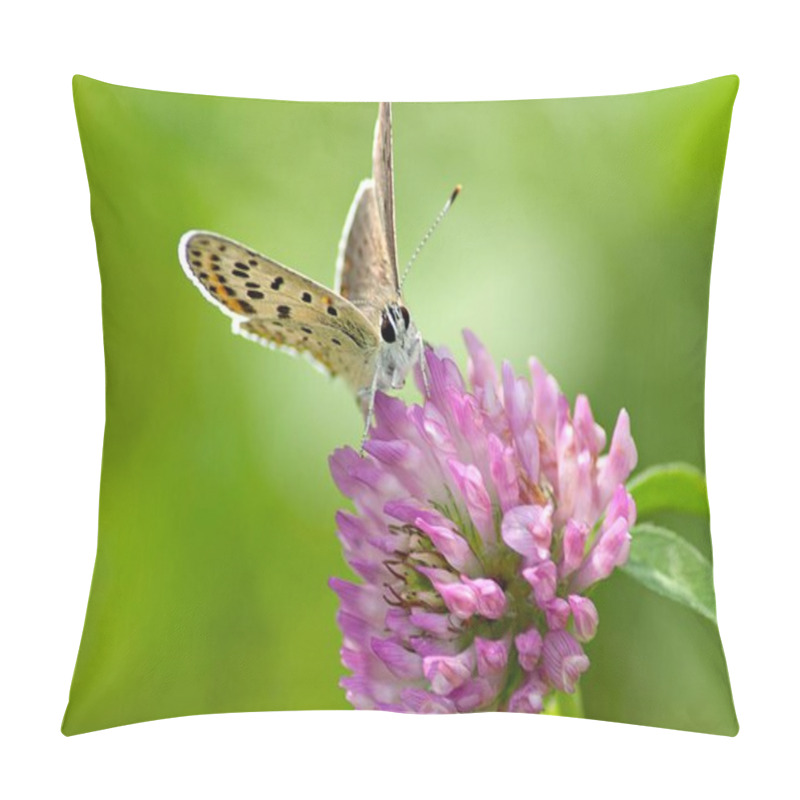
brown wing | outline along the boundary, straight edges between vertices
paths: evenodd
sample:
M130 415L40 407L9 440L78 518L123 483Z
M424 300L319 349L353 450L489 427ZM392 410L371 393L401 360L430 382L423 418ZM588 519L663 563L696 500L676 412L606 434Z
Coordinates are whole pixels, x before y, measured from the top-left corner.
M367 179L361 183L351 206L340 243L336 272L335 290L359 308L376 326L380 325L381 310L389 303L397 301L396 271L390 259L383 227L376 199L373 179Z
M374 374L375 362L380 343L378 330L358 308L329 289L284 266L233 241L213 233L192 231L182 237L179 247L179 258L185 272L206 298L233 319L233 331L272 347L306 355L330 374L342 376L356 392L369 386Z
M393 278L395 291L398 287L398 280L394 202L391 103L380 103L378 118L376 125L373 149L373 177L377 204L384 231L390 262L393 268Z

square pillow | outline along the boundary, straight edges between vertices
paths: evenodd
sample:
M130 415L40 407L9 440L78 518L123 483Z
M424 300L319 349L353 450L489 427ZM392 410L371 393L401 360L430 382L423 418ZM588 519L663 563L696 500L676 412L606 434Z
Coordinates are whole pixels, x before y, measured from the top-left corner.
M294 103L178 94L126 88L75 76L74 93L101 273L107 398L97 555L87 613L62 731L68 735L165 717L238 711L372 707L406 711L534 710L729 735L738 730L714 608L708 511L704 487L703 398L709 279L719 196L737 77L729 76L677 88L622 96L536 101L393 105L396 235L400 272L456 184L464 192L402 286L412 318L436 352L395 401L377 396L373 439L358 459L364 422L346 381L325 379L300 359L269 351L230 333L230 321L203 299L216 299L244 319L268 289L235 285L237 309L210 270L220 238L201 244L194 269L187 231L208 231L247 245L254 265L218 260L246 278L264 267L259 252L332 289L342 227L355 190L373 169L371 151L377 104ZM474 413L501 448L493 461L491 436L466 435L494 484L458 449L447 491L462 492L455 504L471 518L458 527L444 500L423 511L394 510L392 536L405 524L402 564L387 565L390 539L369 532L371 500L401 500L415 452L452 399ZM353 335L402 339L405 323L399 310ZM509 546L504 560L493 564L466 530ZM415 652L400 646L410 614L429 644ZM268 321L313 322L297 297ZM323 359L340 372L351 364L329 340ZM514 471L514 501L504 499L498 463ZM402 588L389 590L369 570L402 572ZM426 376L432 398L428 417L415 416ZM260 324L253 329L284 345L291 334ZM520 414L530 417L533 441L519 427ZM534 487L520 480L519 470L542 477ZM459 388L458 370L472 379L471 390ZM393 227L378 201L381 231ZM568 563L577 540L584 548L571 568ZM402 439L401 465L389 464ZM387 184L377 165L376 194ZM424 607L410 597L425 592Z

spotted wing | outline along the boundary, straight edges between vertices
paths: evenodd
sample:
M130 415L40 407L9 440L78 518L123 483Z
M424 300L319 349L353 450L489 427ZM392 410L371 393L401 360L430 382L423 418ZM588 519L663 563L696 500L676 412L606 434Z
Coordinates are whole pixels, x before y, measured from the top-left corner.
M373 378L380 341L378 331L358 308L329 289L236 242L212 233L191 230L182 237L179 247L179 258L185 272L206 298L233 319L233 331L271 347L306 355L330 374L342 376L355 392L369 386Z
M390 259L387 242L376 199L374 180L366 179L360 184L347 218L340 244L336 272L335 290L362 310L376 325L380 324L381 311L388 304L397 300L397 290L395 269Z

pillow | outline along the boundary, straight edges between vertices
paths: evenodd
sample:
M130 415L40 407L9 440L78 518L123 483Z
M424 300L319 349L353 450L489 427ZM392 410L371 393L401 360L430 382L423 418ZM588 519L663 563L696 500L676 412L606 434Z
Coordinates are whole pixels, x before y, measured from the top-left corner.
M377 104L294 103L175 94L126 88L75 76L74 94L101 272L107 399L97 555L87 613L62 731L68 735L165 717L238 711L373 708L407 711L537 710L732 736L738 730L714 608L703 442L703 388L710 266L727 138L738 79L731 76L649 93L563 100L397 105L393 107L394 165L370 160ZM212 304L211 281L192 265L186 233L205 230L244 244L260 271L277 261L332 289L343 220L361 180L375 172L375 206L351 212L352 233L370 212L386 257L394 213L385 203L386 171L394 175L400 273L455 184L463 194L402 285L403 297L418 328L433 345L397 400L377 392L372 436L359 455L364 420L352 396L364 379L328 381L299 359L267 351L236 335ZM458 527L444 500L427 509L401 507L419 431L430 439L457 395L485 433L476 449L504 444L515 476L542 476L504 504L488 457L431 451L450 472L436 491L459 491L453 506L496 532L526 625L510 618L509 587L492 567L458 559L470 520ZM381 318L380 277L363 268L378 316L361 303L350 332L384 344L406 332L402 314ZM413 538L416 576L398 596L388 592L380 570L409 570L380 555L390 526ZM243 325L247 307L232 308L217 280L217 299L244 333L298 346L276 329ZM442 624L437 646L409 655L408 635L389 626ZM311 353L335 372L354 372L329 340ZM566 553L580 538L573 525L586 527L571 568ZM344 242L339 261L356 258L356 245ZM423 592L427 608L412 604L406 591ZM295 299L270 324L304 307ZM392 523L375 501L394 502ZM613 553L605 532L619 519ZM391 442L405 447L392 468ZM360 301L346 275L341 290ZM396 365L382 362L388 387Z

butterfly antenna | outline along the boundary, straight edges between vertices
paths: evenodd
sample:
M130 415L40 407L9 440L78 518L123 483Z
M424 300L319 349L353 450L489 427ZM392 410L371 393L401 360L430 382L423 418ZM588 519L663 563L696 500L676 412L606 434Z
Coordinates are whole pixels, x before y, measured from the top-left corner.
M450 209L461 190L461 185L457 185L454 189L444 206L437 216L433 223L423 237L410 258L404 270L399 283L399 290L402 294L402 288L411 268L413 264L425 245L444 218Z

